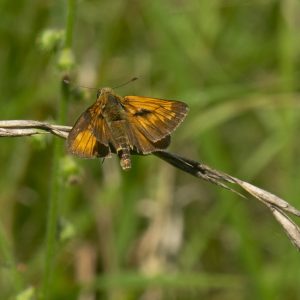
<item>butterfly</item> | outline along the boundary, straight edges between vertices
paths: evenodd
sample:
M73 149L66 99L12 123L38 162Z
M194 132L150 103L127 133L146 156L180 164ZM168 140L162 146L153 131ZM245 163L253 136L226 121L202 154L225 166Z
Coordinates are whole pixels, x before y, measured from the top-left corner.
M110 88L105 88L99 89L96 102L90 106L87 110L82 113L69 133L67 140L67 148L69 153L82 158L111 157L111 153L115 153L119 156L122 169L126 170L131 168L131 161L130 156L133 154L145 155L160 150L166 149L170 143L170 133L176 129L186 116L188 111L188 107L184 102L137 96L128 96L122 97L118 95Z

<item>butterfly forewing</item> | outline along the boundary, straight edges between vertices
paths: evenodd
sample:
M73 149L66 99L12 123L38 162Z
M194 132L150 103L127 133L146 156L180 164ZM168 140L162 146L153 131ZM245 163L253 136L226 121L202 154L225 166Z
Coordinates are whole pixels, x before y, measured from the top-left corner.
M68 151L72 154L84 158L104 157L110 155L110 150L108 146L109 142L109 139L106 122L102 117L98 105L94 104L81 115L71 130L68 137L67 142Z
M178 125L182 122L186 115L189 107L184 103L179 101L174 101L136 96L126 96L122 102L128 114L128 120L130 124L134 129L134 131L138 130L143 135L150 141L154 142L158 141L176 129Z

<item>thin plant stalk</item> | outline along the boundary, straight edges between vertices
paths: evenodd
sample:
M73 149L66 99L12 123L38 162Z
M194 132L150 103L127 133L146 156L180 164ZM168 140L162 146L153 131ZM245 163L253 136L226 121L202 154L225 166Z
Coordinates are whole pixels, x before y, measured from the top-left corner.
M45 264L45 269L43 287L42 295L43 299L49 299L51 291L51 284L55 268L55 263L56 249L58 245L58 236L57 232L59 216L59 204L63 197L63 187L60 174L60 159L63 154L63 145L61 140L55 138L53 153L53 160L51 177L51 183L49 199L47 223L46 245ZM68 0L67 5L67 12L66 29L65 27L66 35L64 49L70 49L72 45L76 0ZM61 92L61 99L59 103L58 118L60 122L65 123L68 99L69 99L69 86L62 81ZM70 70L64 70L68 72Z

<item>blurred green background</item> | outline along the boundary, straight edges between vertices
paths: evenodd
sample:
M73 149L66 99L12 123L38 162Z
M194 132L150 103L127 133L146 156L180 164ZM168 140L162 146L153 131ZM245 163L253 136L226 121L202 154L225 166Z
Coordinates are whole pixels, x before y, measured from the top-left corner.
M0 5L0 96L2 120L22 119L45 120L57 124L72 125L80 113L95 100L95 91L61 88L62 77L67 74L78 84L97 87L118 85L135 76L140 79L117 90L120 95L139 95L182 100L190 106L189 115L173 135L170 151L201 162L259 186L280 196L299 208L300 170L298 133L300 124L299 101L299 68L300 60L299 25L300 5L298 0L281 1L269 0L238 1L234 0L138 1L77 1L1 0ZM33 137L1 138L0 165L0 299L117 299L300 299L300 257L270 213L258 201L247 201L173 168L154 156L134 157L132 170L123 173L116 157L105 160L82 160L67 156L62 139L47 135Z

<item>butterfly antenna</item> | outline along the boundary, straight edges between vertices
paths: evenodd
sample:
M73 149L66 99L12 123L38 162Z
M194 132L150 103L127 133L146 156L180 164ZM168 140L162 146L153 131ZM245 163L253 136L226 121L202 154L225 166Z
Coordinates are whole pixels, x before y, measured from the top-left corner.
M98 90L98 88L85 86L81 85L75 85L74 83L74 86L82 88L90 89L94 90ZM68 79L63 79L63 82L67 84L72 84L72 82Z
M119 88L128 84L131 82L132 82L138 79L138 77L133 77L133 78L126 82L122 84L115 87L114 88L114 89ZM80 85L74 85L74 86L82 88L97 90L99 90L99 88L92 87ZM69 79L65 78L64 80L63 78L63 82L67 84L72 84L72 83Z
M134 77L132 78L126 82L120 85L113 87L113 89L116 89L124 86L132 82L137 80L138 78L139 77Z

